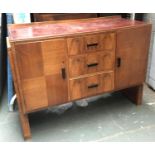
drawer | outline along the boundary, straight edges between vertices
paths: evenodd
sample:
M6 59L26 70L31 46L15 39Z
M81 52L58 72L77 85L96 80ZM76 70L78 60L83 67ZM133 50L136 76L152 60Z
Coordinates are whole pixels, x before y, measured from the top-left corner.
M92 52L108 50L115 50L115 42L116 36L115 38L115 33L111 32L107 33L101 33L86 35L81 36L77 37L73 37L67 38L68 55L75 55L87 53Z
M100 38L100 34L96 34L92 35L88 35L84 37L84 46L86 47L84 47L86 52L90 52L99 51L101 48Z
M114 69L115 59L115 52L113 51L108 51L104 52L99 52L87 54L81 55L76 56L72 57L69 58L69 76L72 77L80 76L81 75L93 73L101 71L113 70Z
M106 73L105 73L94 75L87 77L76 79L74 79L70 80L70 99L73 100L79 99L84 97L88 97L89 96L98 94L104 92L112 91L114 88L114 73L112 72L108 72Z

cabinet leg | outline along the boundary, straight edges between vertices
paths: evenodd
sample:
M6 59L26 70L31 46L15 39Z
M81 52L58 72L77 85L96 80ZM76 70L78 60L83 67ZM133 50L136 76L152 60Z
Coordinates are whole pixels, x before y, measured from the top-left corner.
M28 139L31 138L31 132L29 122L28 115L26 114L24 114L20 112L20 119L23 132L24 139Z
M133 87L122 90L123 94L127 97L137 105L141 105L142 104L143 90L143 84Z

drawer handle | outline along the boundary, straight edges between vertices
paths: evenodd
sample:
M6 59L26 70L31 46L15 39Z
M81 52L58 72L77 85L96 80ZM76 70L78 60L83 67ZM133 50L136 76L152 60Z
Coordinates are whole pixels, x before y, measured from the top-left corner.
M89 85L88 88L88 89L93 88L99 87L98 86L98 84L91 84L93 85Z
M62 68L61 70L63 80L64 79L66 79L66 72L65 68Z
M87 48L93 47L97 47L98 45L98 43L93 43L91 44L87 44Z
M87 64L87 67L93 67L98 65L98 63L94 63L90 64Z
M121 57L117 58L117 67L120 67L121 65L121 58L119 58Z

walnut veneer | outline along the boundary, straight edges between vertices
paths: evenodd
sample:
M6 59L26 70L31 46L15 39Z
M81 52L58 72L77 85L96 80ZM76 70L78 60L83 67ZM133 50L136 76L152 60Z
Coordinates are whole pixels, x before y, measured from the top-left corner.
M151 30L151 24L138 21L131 21L117 16L115 17L109 17L78 20L47 22L28 24L9 25L9 38L11 46L9 50L9 55L18 102L20 115L24 138L29 138L31 135L28 119L28 113L46 108L49 106L53 106L95 95L120 90L137 104L142 104L142 86L145 79Z

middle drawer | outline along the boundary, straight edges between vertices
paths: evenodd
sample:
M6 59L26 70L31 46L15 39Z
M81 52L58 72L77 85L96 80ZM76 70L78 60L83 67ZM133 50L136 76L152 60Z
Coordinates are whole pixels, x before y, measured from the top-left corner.
M114 51L106 51L104 52L98 52L94 53L86 54L75 56L70 57L69 60L69 74L70 78L79 76L81 75L93 73L101 71L112 70L114 69L115 54Z

